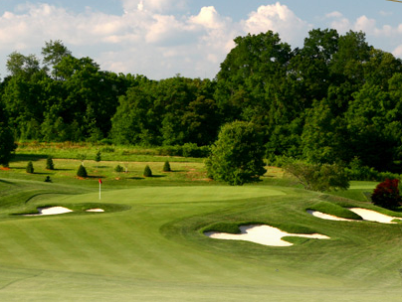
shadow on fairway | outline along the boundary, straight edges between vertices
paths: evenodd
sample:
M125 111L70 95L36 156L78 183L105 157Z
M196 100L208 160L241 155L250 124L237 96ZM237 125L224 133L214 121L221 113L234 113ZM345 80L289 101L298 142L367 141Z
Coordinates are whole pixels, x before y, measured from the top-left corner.
M138 180L143 180L146 178L140 177L132 177L127 179Z
M11 185L15 185L15 184L6 180L4 180L0 179L0 183L2 183Z
M26 161L35 161L48 158L50 156L48 155L44 154L39 155L31 154L17 154L19 155L15 155L11 162Z
M165 175L154 175L150 177L148 178L163 178L168 176Z
M105 177L106 176L101 176L91 175L86 177L89 179L104 179Z

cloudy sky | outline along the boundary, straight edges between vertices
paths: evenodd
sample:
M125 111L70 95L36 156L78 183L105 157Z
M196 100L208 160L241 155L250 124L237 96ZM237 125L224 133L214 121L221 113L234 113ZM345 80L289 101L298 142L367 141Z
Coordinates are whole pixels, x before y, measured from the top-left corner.
M5 68L7 57L12 51L18 51L26 55L35 53L39 57L46 40L60 40L78 57L89 56L99 63L102 69L110 71L145 75L150 78L157 79L172 77L179 73L188 77L213 78L219 70L220 64L234 45L233 38L249 33L254 34L271 30L279 33L282 40L294 47L302 46L308 31L314 28L335 28L342 34L352 29L365 31L369 44L402 58L402 4L383 0L339 0L335 1L309 0L286 0L280 1L256 0L47 0L0 0L0 77L8 75Z

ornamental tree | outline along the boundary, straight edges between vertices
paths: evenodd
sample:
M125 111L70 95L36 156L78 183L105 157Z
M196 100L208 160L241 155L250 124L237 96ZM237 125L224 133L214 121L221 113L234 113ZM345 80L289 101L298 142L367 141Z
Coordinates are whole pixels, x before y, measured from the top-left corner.
M390 209L394 209L400 206L402 202L398 186L400 180L396 179L386 179L385 181L377 185L371 197L373 204L385 208Z
M266 172L263 160L264 150L261 135L254 124L248 122L238 121L226 124L222 127L217 140L212 147L210 156L206 159L206 164L208 176L215 180L225 182L231 185L240 185L258 180Z

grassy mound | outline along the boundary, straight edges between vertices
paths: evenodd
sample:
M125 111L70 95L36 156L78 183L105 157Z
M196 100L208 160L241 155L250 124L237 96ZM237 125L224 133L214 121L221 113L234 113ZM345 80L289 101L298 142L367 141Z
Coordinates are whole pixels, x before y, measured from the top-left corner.
M327 214L347 219L362 220L362 217L361 217L355 213L336 204L324 201L320 201L305 209L308 210L312 210L321 212Z

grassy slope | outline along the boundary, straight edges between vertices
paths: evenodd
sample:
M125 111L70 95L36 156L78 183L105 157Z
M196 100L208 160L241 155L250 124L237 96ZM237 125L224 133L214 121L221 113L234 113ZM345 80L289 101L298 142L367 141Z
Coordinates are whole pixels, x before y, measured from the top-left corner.
M22 170L26 162L13 162L12 167L21 168L0 172L0 300L9 301L49 301L299 301L399 301L402 291L399 270L402 266L401 226L364 222L341 222L321 220L307 214L305 210L321 200L335 204L371 207L359 194L372 190L373 183L354 183L349 191L332 197L289 187L287 181L269 177L260 184L236 188L216 185L203 180L203 168L196 163L179 163L175 173L153 179L138 179L143 163L131 163L133 175L124 176L118 181L114 180L113 162L103 170L104 188L101 203L108 204L108 209L118 211L101 214L83 212L49 217L30 217L10 216L9 213L28 212L42 205L62 205L80 208L84 204L99 205L96 179L78 180L73 177L76 162L58 161L59 171L49 172L40 168L44 162L36 165L39 173L53 173L54 184L46 184L42 182L43 174L27 175ZM306 229L331 236L330 241L287 238L296 245L292 247L268 247L246 242L213 240L202 235L201 229L209 225L221 223L239 223L258 222L278 226L289 232ZM164 163L155 163L155 171L160 167ZM95 163L88 161L91 170ZM355 201L344 197L357 197Z

